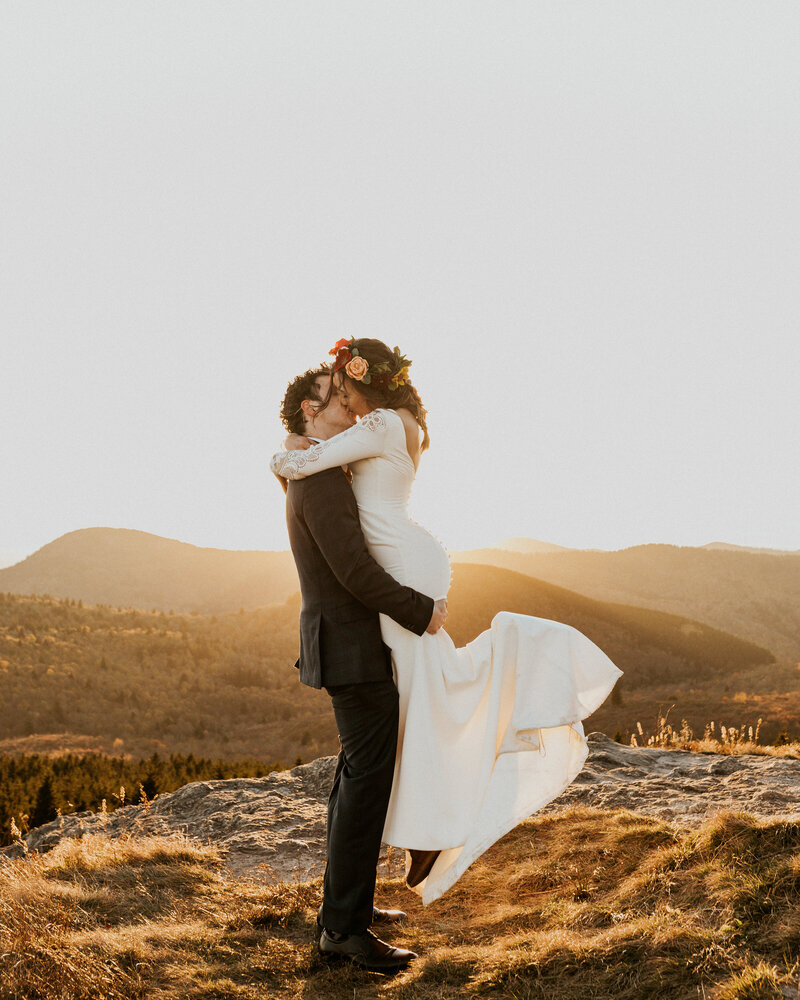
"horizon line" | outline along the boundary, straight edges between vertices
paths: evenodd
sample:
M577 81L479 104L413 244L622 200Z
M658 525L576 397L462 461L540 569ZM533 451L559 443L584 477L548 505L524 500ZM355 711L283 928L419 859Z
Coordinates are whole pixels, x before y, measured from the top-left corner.
M448 552L459 553L497 549L511 551L520 551L508 547L510 542L531 542L553 547L557 550L583 552L617 552L650 545L663 545L680 548L708 549L717 546L754 552L794 555L800 554L800 549L789 549L763 545L750 545L716 539L699 545L660 541L638 542L614 548L566 545L528 535L511 535L490 544L448 548ZM248 552L266 552L283 553L291 551L288 546L277 549L255 547L251 548L233 548L226 546L200 544L142 529L107 525L95 525L69 530L34 549L26 551L9 547L0 547L0 570L15 567L55 542L71 534L89 531L115 531L136 533L196 548L235 553ZM520 554L537 554L520 552Z

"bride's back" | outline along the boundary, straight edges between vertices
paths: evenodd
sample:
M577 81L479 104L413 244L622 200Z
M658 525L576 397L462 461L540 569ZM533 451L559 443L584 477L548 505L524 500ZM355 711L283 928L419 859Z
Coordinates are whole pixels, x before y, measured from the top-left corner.
M377 409L364 416L361 421L385 430L385 445L381 454L352 463L353 489L359 508L359 515L366 540L374 558L400 582L437 598L446 595L450 580L450 563L446 550L433 536L409 517L408 505L416 470L408 450L406 425L400 414L391 409Z

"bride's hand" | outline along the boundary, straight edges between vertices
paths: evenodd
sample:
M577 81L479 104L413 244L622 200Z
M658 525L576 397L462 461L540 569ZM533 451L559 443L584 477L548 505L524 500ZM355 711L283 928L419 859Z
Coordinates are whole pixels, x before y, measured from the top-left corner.
M293 433L288 435L284 442L284 448L286 451L305 450L310 448L312 443L307 437Z

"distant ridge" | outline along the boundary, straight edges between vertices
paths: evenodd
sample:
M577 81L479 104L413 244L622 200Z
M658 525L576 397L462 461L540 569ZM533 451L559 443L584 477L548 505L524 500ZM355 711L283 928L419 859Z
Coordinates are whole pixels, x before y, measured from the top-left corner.
M544 552L571 551L568 547L535 539L519 537L513 537L505 539L498 543L497 548L503 550L514 551L528 554L540 552Z
M16 565L0 570L0 591L21 594L46 594L60 598L81 599L86 603L180 612L221 612L282 602L299 587L293 560L289 552L237 551L200 547L137 530L97 527L72 531L49 543Z
M720 542L712 542L702 546L703 549L710 550L720 550L784 556L796 556L800 555L800 549L796 550L784 550L769 548L763 548L743 546Z
M584 551L598 552L609 551L624 551L624 549L616 550L610 550L595 548L588 549L565 546L527 537L509 537L498 542L495 549L530 554L545 552L561 552ZM704 544L698 548L711 551L718 550L784 556L782 555L796 556L800 555L800 549L794 550L786 550L771 548L746 546L717 541ZM687 548L690 546L673 546L672 547ZM639 548L643 546L635 546L631 548Z
M25 553L9 549L0 549L0 568L8 567L16 564L24 560L26 557Z
M689 617L768 649L780 657L800 660L800 554L781 556L713 543L708 547L685 547L661 544L641 545L615 551L569 549L565 551L524 553L497 548L452 553L457 562L499 566L601 600L649 608Z

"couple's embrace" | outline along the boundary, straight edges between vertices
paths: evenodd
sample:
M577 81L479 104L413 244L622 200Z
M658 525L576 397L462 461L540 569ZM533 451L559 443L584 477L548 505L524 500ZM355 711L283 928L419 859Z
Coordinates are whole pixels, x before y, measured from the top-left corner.
M420 458L429 443L425 409L409 377L409 360L376 339L339 340L331 352L333 363L295 378L287 390L280 416L290 434L284 451L273 456L270 469L286 482L289 537L301 584L299 680L331 695L341 746L328 808L327 863L318 925L320 953L345 957L369 969L393 970L407 965L415 953L388 945L369 928L403 919L402 912L377 910L372 903L381 841L407 851L407 880L427 904L444 893L478 856L513 827L557 796L579 773L589 751L581 722L605 700L621 671L583 634L563 623L503 612L495 616L490 628L464 647L456 648L444 629L451 567L446 549L408 515L408 501Z

